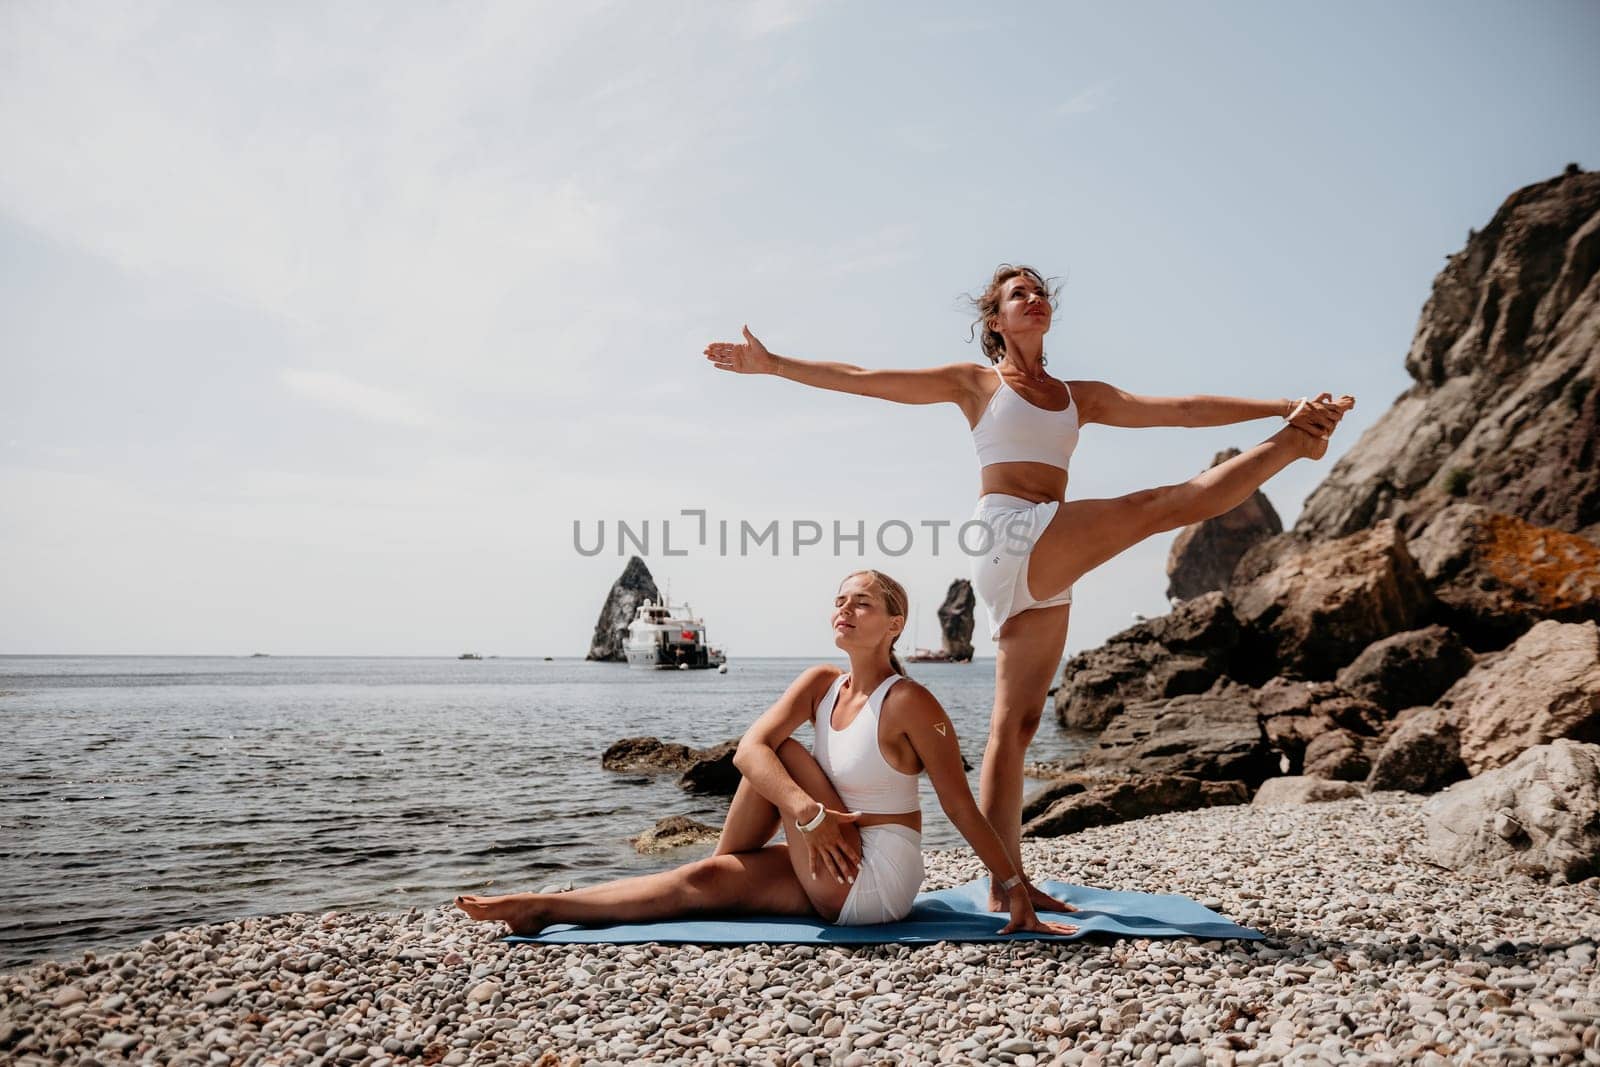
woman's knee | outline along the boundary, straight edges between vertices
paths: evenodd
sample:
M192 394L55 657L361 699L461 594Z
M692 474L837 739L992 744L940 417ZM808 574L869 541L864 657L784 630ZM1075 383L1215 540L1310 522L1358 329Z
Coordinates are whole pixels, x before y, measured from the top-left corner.
M1024 751L1042 723L1042 709L1030 711L1020 711L998 714L992 720L989 743L991 747L1003 752L1011 747Z
M738 866L731 855L714 855L676 869L681 889L688 899L717 895L726 885L729 878L735 875Z

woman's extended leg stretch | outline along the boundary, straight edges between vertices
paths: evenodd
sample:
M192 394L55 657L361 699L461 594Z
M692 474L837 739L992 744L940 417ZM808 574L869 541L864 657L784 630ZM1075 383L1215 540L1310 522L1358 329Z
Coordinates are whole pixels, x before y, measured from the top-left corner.
M750 852L713 856L675 869L555 894L522 893L503 896L458 896L455 903L473 919L505 921L514 933L532 936L551 923L611 923L645 921L708 914L756 914L812 915L816 913L806 892L794 876L785 845L777 845Z
M1030 595L1042 600L1072 586L1084 574L1150 536L1223 514L1242 503L1265 482L1296 459L1319 456L1326 450L1327 442L1288 425L1257 446L1199 474L1185 482L1106 499L1063 502L1032 550L1025 575Z
M1070 588L1084 574L1148 537L1228 512L1295 459L1320 456L1327 443L1288 425L1261 444L1182 483L1108 499L1063 502L1032 548L1022 580L1034 600L1047 600ZM1020 822L1024 755L1042 716L1050 684L1064 650L1070 604L1022 611L1006 619L997 638L996 688L990 735L980 778L980 806L1020 866ZM998 890L991 885L991 908L1002 906Z
M744 779L740 782L714 856L671 870L558 894L517 894L493 897L465 896L456 901L472 918L506 921L514 932L531 935L550 923L625 922L718 913L816 914L835 922L850 888L821 873L813 876L803 842L804 835ZM845 807L815 758L792 738L777 749L787 771L804 790L834 811ZM788 840L800 845L766 845L782 824ZM850 826L845 831L859 848L859 833Z

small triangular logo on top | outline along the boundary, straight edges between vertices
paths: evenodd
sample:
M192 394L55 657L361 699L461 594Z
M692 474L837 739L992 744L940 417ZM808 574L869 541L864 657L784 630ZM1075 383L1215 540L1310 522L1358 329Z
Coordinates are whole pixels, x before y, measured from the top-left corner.
M934 729L942 736L946 736L947 733L945 724L941 723L934 724Z

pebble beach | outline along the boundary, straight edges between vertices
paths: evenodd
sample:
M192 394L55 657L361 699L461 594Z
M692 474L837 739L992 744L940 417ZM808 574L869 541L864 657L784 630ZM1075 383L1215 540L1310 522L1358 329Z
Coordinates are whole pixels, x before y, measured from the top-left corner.
M112 951L0 975L0 1055L17 1063L420 1064L666 1062L820 1064L995 1062L1034 1064L1600 1063L1599 880L1558 887L1446 872L1412 859L1422 832L1419 796L1382 793L1333 803L1275 808L1230 807L1171 814L1025 845L1033 873L1112 888L1185 893L1268 936L1262 943L1159 939L904 947L510 946L447 906L385 914L294 914L191 927ZM970 852L932 854L925 889L957 884L980 873Z

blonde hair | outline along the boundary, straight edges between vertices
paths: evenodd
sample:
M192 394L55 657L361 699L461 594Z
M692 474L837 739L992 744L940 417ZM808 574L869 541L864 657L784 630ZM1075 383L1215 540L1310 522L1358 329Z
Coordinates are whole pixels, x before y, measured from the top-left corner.
M865 575L872 579L877 589L883 597L888 615L907 617L909 600L905 587L893 578L875 569L864 569L846 575L844 581L856 576ZM894 650L894 643L899 635L890 638L889 657L891 667L898 675L906 673Z
M1006 283L1019 276L1025 277L1037 284L1046 294L1053 312L1057 309L1060 287L1050 288L1047 280L1034 267L1023 265L1001 264L996 270L989 284L977 298L969 298L979 315L969 331L969 342L974 331L981 330L981 342L984 353L993 365L1005 357L1005 343L1001 334L990 328L989 321L999 313L1003 289Z

